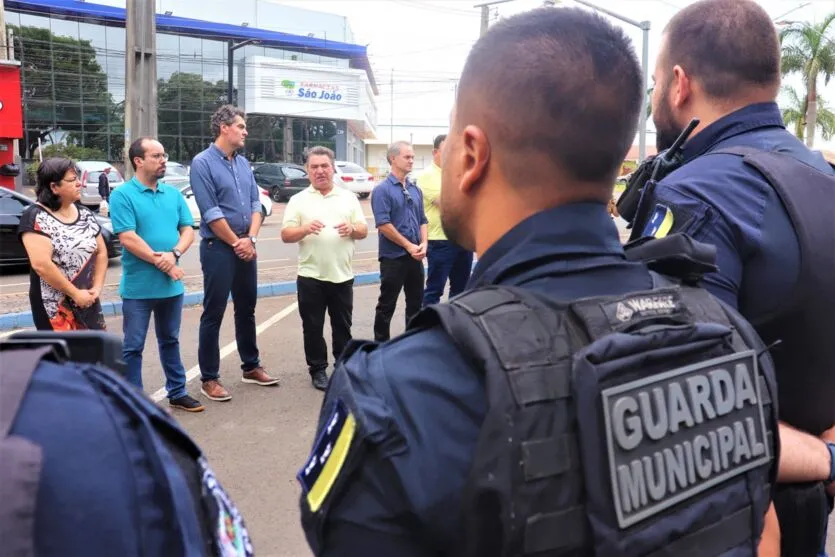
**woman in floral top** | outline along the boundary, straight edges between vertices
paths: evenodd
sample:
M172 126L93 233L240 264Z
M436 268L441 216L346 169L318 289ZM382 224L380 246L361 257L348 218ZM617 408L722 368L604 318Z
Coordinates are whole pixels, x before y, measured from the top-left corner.
M18 231L28 255L32 270L30 276L30 301L35 327L41 330L105 329L105 325L99 297L103 286L108 262L107 251L101 233L101 228L91 210L78 204L82 187L74 162L64 158L50 158L41 163L37 172L37 202L23 211Z

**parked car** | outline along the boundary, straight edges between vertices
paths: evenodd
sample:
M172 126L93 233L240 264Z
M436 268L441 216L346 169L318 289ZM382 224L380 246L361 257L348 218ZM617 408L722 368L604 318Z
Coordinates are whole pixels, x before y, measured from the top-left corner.
M168 161L166 164L166 171L164 177L160 180L169 185L177 187L183 184L189 183L189 172L186 166L176 162Z
M262 188L268 191L272 200L276 202L286 201L293 195L302 191L310 186L310 180L303 166L291 163L266 163L256 167L253 172L257 184Z
M18 236L18 227L23 211L35 201L19 193L0 187L0 267L9 267L30 264L24 247ZM110 258L120 257L122 249L118 237L113 231L111 220L96 214L96 219L102 228L102 235Z
M194 228L200 227L201 215L194 196L190 183L179 186L181 192L185 198L188 207L194 221ZM261 215L265 219L272 214L272 210L273 204L267 191L260 187L259 196L261 204Z
M82 182L81 198L80 203L97 211L102 199L98 191L98 183L99 177L106 168L111 168L108 174L109 186L112 189L124 183L124 179L118 170L110 163L102 161L78 161L77 164L79 176Z
M335 185L342 187L358 195L359 198L364 199L369 196L375 184L373 177L368 171L359 165L348 161L335 161L336 169L334 179Z

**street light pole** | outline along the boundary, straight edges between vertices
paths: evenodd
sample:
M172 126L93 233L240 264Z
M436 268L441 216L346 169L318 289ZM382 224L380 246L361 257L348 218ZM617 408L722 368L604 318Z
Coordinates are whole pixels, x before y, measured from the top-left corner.
M640 22L599 6L587 0L572 0L575 2L606 14L612 17L641 29L643 34L642 41L642 60L643 80L642 95L643 99L641 105L639 136L639 163L643 161L646 157L646 134L647 112L647 97L646 93L647 89L648 67L648 51L649 33L651 26L650 21L642 21Z
M509 2L514 0L492 0L473 6L481 9L481 19L480 36L482 36L486 33L489 26L489 12L490 6L503 3Z
M234 73L234 51L250 44L257 43L258 41L254 39L248 39L237 43L233 41L228 41L227 62L228 77L227 90L227 103L237 105L237 102L233 103L233 98L234 89L233 85Z

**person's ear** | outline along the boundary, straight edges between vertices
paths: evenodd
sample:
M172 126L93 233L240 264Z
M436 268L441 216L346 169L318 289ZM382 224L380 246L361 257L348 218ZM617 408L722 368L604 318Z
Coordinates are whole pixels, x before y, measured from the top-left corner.
M467 125L462 133L462 147L457 155L463 158L460 167L462 171L459 187L464 194L471 194L476 187L482 182L486 174L491 155L491 148L486 133L476 125Z
M693 91L693 83L690 77L680 65L673 66L673 73L672 82L670 88L670 101L675 108L680 108L692 97Z

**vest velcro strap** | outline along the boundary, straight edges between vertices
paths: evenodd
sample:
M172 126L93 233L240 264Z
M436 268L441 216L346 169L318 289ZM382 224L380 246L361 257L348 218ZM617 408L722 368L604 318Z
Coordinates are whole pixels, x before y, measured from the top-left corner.
M533 554L557 550L566 550L583 546L588 538L588 529L586 512L584 506L578 506L560 512L537 514L527 519L524 536L524 554Z
M565 434L548 438L529 440L522 443L522 462L526 482L561 474L569 470L572 463L572 447L574 443L575 435Z
M508 372L508 378L516 403L520 406L525 406L533 403L563 399L570 396L570 382L571 362L568 358L553 365L528 368Z
M452 303L462 308L472 315L481 315L497 307L513 302L519 302L518 298L510 291L503 289L477 289L457 297Z
M726 517L719 521L679 539L663 548L652 553L647 557L697 557L707 555L720 555L737 546L748 541L755 539L752 529L752 509L750 505Z
M759 395L761 399L763 405L771 404L772 400L770 394L765 378L761 375L758 375L759 391Z

